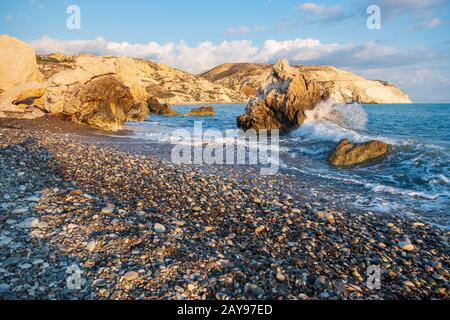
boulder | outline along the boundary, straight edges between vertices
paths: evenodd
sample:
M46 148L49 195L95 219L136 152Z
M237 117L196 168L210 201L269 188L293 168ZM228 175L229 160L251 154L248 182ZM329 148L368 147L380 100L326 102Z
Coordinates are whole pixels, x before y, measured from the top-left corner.
M208 117L215 116L216 114L215 110L210 106L204 106L199 108L191 110L186 116L201 117Z
M35 52L32 47L25 43L14 38L4 35L0 35L0 93L8 90L16 86L22 85L31 82L41 82L44 80L43 76L40 72L37 64Z
M121 129L127 119L127 113L135 107L135 102L129 88L114 76L107 75L96 77L91 79L85 83L75 83L70 85L59 87L50 87L46 106L49 112L58 113L69 116L72 121L89 125L105 131L116 131Z
M47 88L46 83L31 82L25 84L19 85L11 88L0 94L0 118L4 118L8 117L12 118L29 119L33 119L45 115L45 113L41 110L45 103L45 96Z
M239 127L245 130L253 128L257 130L266 129L270 130L275 129L279 129L283 132L287 132L302 125L306 117L304 111L312 109L321 101L329 97L327 92L321 92L314 83L308 83L298 70L289 66L287 60L280 60L272 67L272 74L264 91L260 92L257 97L249 101L245 114L238 117L237 123Z
M369 142L355 145L350 143L348 139L343 139L339 144L332 154L330 155L329 160L330 163L335 166L346 167L365 163L374 160L383 156L387 155L389 151L389 147L386 143L379 141L374 140Z
M156 97L149 97L147 101L147 103L150 114L160 115L169 116L175 116L179 114L174 110L173 110L169 104L161 104Z

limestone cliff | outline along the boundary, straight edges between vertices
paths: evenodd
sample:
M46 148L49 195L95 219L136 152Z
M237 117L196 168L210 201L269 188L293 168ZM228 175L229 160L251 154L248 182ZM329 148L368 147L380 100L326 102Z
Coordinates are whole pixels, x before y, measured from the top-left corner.
M160 103L177 104L229 103L241 103L247 100L246 96L238 92L189 73L181 71L163 64L145 60L126 57L112 57L106 56L102 57L89 55L71 56L58 53L46 56L38 56L39 68L46 78L50 80L60 73L67 75L72 71L83 72L83 70L95 75L100 74L111 74L116 76L128 86L137 100L147 100L150 95L156 97Z
M328 66L306 66L300 65L292 67L298 69L308 84L313 83L320 90L327 91L332 99L337 103L351 103L355 102L371 104L394 103L411 103L411 99L396 86L383 81L373 80L367 80L350 72ZM244 94L248 96L256 96L257 92L260 87L265 88L268 84L267 80L270 76L272 72L272 65L266 64L238 63L232 64L224 64L200 75L202 77L208 80Z

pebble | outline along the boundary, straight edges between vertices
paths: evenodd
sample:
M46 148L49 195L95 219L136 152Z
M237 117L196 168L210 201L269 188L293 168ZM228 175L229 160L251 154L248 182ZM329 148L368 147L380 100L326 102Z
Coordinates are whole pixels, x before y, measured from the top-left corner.
M10 290L11 286L8 284L3 283L1 284L0 285L0 293L4 293Z
M277 281L282 282L284 282L286 279L285 275L284 275L281 273L277 273L276 276Z
M405 251L410 252L415 251L415 247L411 242L409 239L405 239L405 240L400 242L399 245L400 248Z
M246 284L245 289L246 291L250 291L251 292L258 298L259 298L265 295L265 290L260 287L254 284Z
M134 271L130 271L128 272L123 275L123 279L126 281L132 281L138 278L139 277L139 273L138 273Z
M14 214L23 214L28 212L28 208L19 208L14 210L11 212Z
M12 238L4 236L0 236L0 246L4 246L10 244L12 242Z
M37 228L39 224L39 219L32 217L26 219L17 225L18 228L25 229Z
M166 227L163 225L159 223L156 223L154 226L154 228L155 232L160 233L165 233L166 231Z

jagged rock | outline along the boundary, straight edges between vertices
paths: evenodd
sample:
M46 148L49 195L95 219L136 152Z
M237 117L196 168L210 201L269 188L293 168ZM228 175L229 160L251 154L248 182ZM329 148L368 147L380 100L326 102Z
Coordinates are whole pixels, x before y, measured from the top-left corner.
M16 86L22 85L31 82L42 82L44 78L40 72L37 65L35 52L32 47L25 43L14 38L4 35L0 35L0 93L8 90Z
M298 127L303 123L306 117L304 112L314 108L321 101L328 97L328 93L319 90L314 83L308 83L302 75L294 68L289 66L287 60L281 60L276 63L272 69L272 74L264 91L259 93L258 97L250 101L247 107L246 113L238 118L238 126L246 130L252 128L257 130L266 129L279 129L286 132Z
M55 81L49 88L48 100L46 106L49 112L56 113L60 113L71 117L72 121L86 124L103 130L114 131L121 129L127 119L127 113L135 107L135 101L128 87L124 85L121 81L114 76L108 75L102 75L85 82L78 83L76 82L54 87ZM83 70L75 71L74 76L80 75L84 77ZM64 78L65 82L70 79Z
M159 103L158 99L154 97L150 97L147 101L148 107L150 114L160 115L169 116L174 116L178 115L176 111L172 109L170 105L168 104L163 104Z
M335 150L330 156L329 161L332 165L345 167L346 166L351 166L364 163L381 157L386 155L389 151L389 147L386 143L379 141L371 141L366 143L354 145L350 143L348 139L345 139L340 142L338 146Z
M206 117L215 116L216 114L215 110L210 106L204 106L199 108L191 110L186 116L201 117Z
M380 80L368 80L347 71L328 66L309 66L299 65L294 67L304 76L307 83L314 83L320 90L329 92L330 97L336 103L350 103L357 102L365 104L390 103L411 103L411 99L396 86ZM268 84L267 79L272 72L272 65L268 64L244 63L230 63L221 65L201 75L204 78L215 83L236 91L239 91L249 97L256 97L258 92L258 88L264 87Z

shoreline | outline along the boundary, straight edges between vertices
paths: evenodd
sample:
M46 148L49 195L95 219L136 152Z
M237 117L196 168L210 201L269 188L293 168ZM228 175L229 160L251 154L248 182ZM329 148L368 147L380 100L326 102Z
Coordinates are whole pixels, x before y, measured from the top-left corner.
M57 120L0 120L0 194L0 279L2 299L241 299L450 299L448 232L405 217L345 211L314 196L308 186L297 184L290 175L281 173L273 177L259 177L253 167L235 167L197 168L189 166L178 166L158 157L158 147L149 143L142 151L142 144L117 143L119 139L102 135L99 131L84 126ZM79 266L86 281L80 290L67 290L65 270L73 264ZM381 290L370 290L367 286L367 269L375 264L381 268ZM415 247L413 251L403 250L400 245L406 235Z

